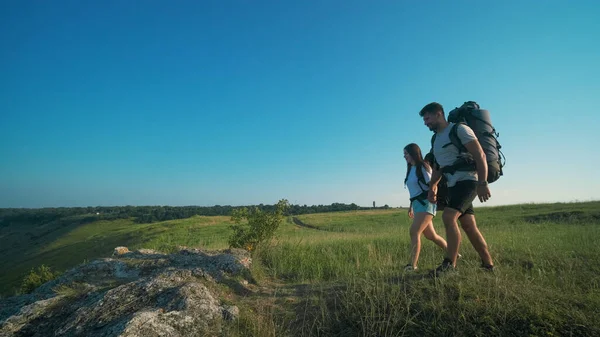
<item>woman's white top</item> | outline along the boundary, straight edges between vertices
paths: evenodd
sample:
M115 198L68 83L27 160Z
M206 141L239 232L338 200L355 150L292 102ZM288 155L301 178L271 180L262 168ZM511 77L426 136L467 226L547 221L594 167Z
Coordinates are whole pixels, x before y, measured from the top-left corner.
M428 185L423 185L418 179L416 172L416 166L411 166L406 185L409 191L410 198L416 197L424 191L428 191L429 188ZM426 183L428 184L431 178L431 172L427 171L425 166L421 167L423 173L423 177Z

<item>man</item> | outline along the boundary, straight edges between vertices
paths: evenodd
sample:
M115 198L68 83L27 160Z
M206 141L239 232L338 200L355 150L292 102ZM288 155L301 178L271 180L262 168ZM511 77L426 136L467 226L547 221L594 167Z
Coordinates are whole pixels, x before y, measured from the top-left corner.
M460 157L460 150L451 144L449 133L455 123L447 123L442 105L434 102L423 107L419 114L423 119L425 125L437 134L433 146L433 154L438 165L434 165L431 179L428 200L434 204L437 200L437 186L443 173L447 181L448 189L447 201L442 217L446 229L447 255L442 264L433 272L437 276L448 271L454 270L461 241L461 233L458 225L458 221L466 233L471 243L480 256L484 270L493 271L493 262L489 253L487 243L477 227L472 203L476 196L482 202L487 201L491 196L487 181L487 166L486 157L472 129L465 125L459 124L456 129L458 138L475 161L475 168L471 170L448 170Z

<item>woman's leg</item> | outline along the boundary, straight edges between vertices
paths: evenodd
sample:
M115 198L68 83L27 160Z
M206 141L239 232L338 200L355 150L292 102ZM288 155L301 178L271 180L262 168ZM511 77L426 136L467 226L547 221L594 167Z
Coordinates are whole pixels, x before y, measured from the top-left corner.
M433 222L431 222L424 228L423 232L424 236L428 239L432 241L441 248L442 248L445 252L447 248L447 244L446 242L442 237L437 234L433 226Z
M426 212L416 212L414 216L413 222L410 229L411 245L411 263L414 269L417 265L421 247L421 243L420 238L421 234L427 225L432 222L433 216Z

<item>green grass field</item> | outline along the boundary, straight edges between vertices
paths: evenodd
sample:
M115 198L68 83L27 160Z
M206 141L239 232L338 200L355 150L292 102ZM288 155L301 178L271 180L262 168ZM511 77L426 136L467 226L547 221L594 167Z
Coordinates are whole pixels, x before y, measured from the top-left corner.
M419 272L405 276L401 270L409 260L409 220L405 210L398 209L314 214L297 216L297 220L311 227L298 226L291 217L282 224L272 245L257 252L253 272L257 275L259 296L237 299L244 310L234 335L279 336L315 336L490 335L577 336L600 335L600 244L600 202L528 204L476 209L479 228L486 238L497 267L493 275L479 270L480 260L464 235L460 251L463 257L458 264L458 273L439 279L426 278L428 270L436 267L443 259L443 252L431 242L423 238ZM116 246L172 251L179 246L192 246L210 249L226 248L231 223L228 217L197 217L151 224L136 224L129 220L102 221L81 225L0 229L1 250L0 281L3 295L12 294L32 267L44 264L60 271L97 257L108 257ZM445 236L439 215L434 222L438 234Z

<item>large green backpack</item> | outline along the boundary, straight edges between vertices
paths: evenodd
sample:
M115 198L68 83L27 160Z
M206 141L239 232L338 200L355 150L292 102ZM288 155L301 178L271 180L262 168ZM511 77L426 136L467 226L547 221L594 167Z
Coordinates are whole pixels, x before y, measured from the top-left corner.
M457 134L457 128L459 124L464 124L470 127L474 132L486 156L486 160L488 165L488 175L486 180L490 183L497 181L503 174L503 170L506 161L497 138L499 134L492 125L491 117L488 110L481 109L477 102L469 101L454 109L448 113L448 122L455 123L449 133L450 143L443 146L455 145L459 150L460 154L455 163L442 169L442 172L452 174L457 171L476 171L475 162L470 154L461 142ZM435 140L436 134L434 134L431 141L433 152L433 144Z

